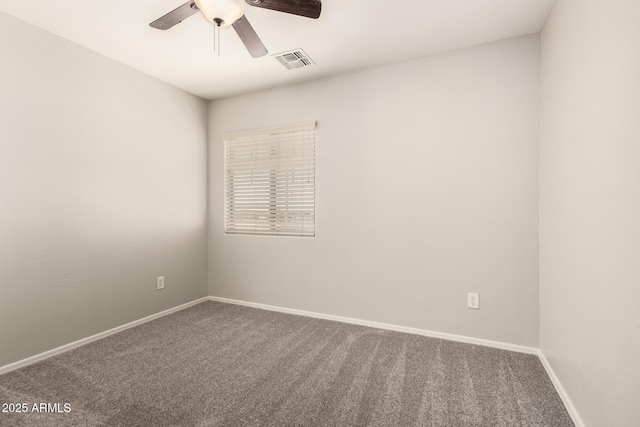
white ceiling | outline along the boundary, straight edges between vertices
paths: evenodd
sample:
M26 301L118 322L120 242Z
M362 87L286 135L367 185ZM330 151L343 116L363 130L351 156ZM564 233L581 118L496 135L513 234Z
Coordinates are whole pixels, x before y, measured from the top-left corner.
M0 10L84 46L206 99L213 99L299 81L310 80L351 70L421 57L439 52L456 49L540 31L555 0L323 0L322 16L316 20L246 6L245 14L269 51L269 56L252 59L231 27L221 30L221 57L213 51L213 27L198 13L168 31L153 30L148 24L187 0L64 0L46 1L24 0L0 0ZM270 55L297 48L303 48L318 65L289 71Z

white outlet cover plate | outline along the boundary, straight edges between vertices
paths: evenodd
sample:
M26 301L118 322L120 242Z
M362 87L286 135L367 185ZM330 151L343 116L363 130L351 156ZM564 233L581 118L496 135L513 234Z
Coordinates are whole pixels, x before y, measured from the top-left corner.
M475 309L479 309L479 294L475 293L468 293L468 297L467 306L469 308Z
M165 289L164 288L164 276L157 278L157 290Z

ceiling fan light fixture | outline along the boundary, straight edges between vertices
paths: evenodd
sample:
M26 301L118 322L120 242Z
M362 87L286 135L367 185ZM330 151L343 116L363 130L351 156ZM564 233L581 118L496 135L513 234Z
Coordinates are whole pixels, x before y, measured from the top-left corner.
M196 4L207 20L219 26L226 26L231 25L244 15L244 2L241 0L195 0Z

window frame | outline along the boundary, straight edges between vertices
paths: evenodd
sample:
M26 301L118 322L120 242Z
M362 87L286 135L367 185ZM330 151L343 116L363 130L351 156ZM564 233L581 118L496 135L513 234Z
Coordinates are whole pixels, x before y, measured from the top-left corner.
M226 235L242 235L290 237L316 237L315 133L316 121L311 121L291 125L270 127L236 132L227 132L222 135L224 152L223 156L224 168L223 230ZM252 186L254 173L259 176L263 187L268 187L268 198L264 188L250 193L260 200L260 207L245 207L245 220L234 218L234 212L238 211L238 201L230 195L237 192L237 187L229 181L241 174L249 174L249 185ZM256 152L262 151L261 155L256 156L256 167L247 166L233 171L234 163L232 156L237 153L242 145L250 145L252 140L256 141ZM289 209L289 203L296 203L296 209ZM284 147L280 146L280 137L285 138ZM273 151L273 157L264 154L265 151ZM270 213L265 217L264 212L267 205ZM295 133L301 134L299 140L295 139ZM300 144L289 148L287 144ZM281 159L286 165L280 166ZM287 156L287 152L297 154ZM300 233L296 228L300 223ZM279 153L286 153L278 158ZM253 229L251 229L252 219L253 214ZM233 147L236 142L239 146Z

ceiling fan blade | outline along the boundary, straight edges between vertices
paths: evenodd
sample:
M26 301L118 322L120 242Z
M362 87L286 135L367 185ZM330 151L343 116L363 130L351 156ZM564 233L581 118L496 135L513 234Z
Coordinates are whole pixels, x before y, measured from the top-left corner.
M189 1L170 12L158 19L149 24L151 27L162 30L167 30L199 11L198 7L193 0L189 0Z
M247 4L253 6L301 16L316 19L321 15L322 3L320 0L245 0Z
M253 28L245 16L243 15L242 17L232 24L233 27L249 52L253 58L257 58L266 55L268 52L266 48Z

